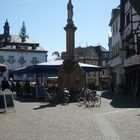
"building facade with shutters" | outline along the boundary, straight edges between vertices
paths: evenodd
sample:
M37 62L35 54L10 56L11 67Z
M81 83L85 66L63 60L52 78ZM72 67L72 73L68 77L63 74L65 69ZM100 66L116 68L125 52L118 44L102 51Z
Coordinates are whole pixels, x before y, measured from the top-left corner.
M11 35L10 32L10 27L8 21L6 20L4 27L4 33L0 35L0 63L4 64L7 66L7 70L5 74L6 77L9 78L11 77L16 79L20 79L23 77L19 76L13 77L12 72L13 71L16 69L21 68L28 66L33 65L38 63L47 61L47 53L48 51L42 48L39 44L35 42L26 35L26 31L25 24L24 22L23 25L21 29L20 35ZM25 79L31 76L29 75L28 75L22 80L27 80ZM3 75L0 76L3 77Z

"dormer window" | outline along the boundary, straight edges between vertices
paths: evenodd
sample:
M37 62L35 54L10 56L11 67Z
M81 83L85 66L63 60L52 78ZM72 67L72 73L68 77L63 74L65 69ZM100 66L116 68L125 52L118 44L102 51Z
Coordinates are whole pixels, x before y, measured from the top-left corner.
M21 46L17 44L16 47L16 49L21 49Z
M36 46L32 46L32 50L35 50L36 48Z

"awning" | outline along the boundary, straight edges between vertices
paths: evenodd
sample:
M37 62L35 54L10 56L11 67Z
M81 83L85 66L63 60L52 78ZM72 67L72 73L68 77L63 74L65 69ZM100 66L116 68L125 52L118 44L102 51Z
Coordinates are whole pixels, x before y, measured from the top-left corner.
M29 73L27 74L43 73L58 73L58 72L60 68L63 63L63 60L54 60L56 61L51 61L35 64L37 65L32 65L27 67L21 68L14 71L13 70L13 74L25 74ZM102 67L94 65L82 63L79 63L79 64L83 69L86 72L84 73L92 72L101 71L102 69Z

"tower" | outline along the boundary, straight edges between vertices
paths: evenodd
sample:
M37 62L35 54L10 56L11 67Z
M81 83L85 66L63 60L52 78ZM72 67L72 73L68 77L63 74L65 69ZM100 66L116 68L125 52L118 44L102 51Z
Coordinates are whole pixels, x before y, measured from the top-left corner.
M25 42L26 41L26 37L28 37L26 32L26 28L24 20L20 31L19 37L20 35L21 39L21 42Z
M74 24L73 19L73 8L72 1L70 0L69 1L67 5L67 9L68 15L66 28L65 26L64 29L66 32L66 55L67 55L65 60L64 60L62 65L59 71L58 76L58 85L60 89L67 88L69 90L75 91L80 89L84 87L85 87L85 74L83 70L75 59L74 55L75 43L75 32L77 29Z
M3 33L4 41L5 43L9 43L11 39L10 32L9 28L10 30L10 28L8 20L6 18L6 20L5 24L3 28L4 28L4 35Z
M9 31L10 28L8 20L6 18L6 20L5 24L3 28L4 28L4 34L5 36L9 36L10 32Z
M75 41L75 32L77 29L74 24L73 19L73 6L71 2L71 0L69 0L69 3L67 4L68 16L66 28L65 26L64 28L66 32L66 48L67 58L72 59L74 59L74 55Z

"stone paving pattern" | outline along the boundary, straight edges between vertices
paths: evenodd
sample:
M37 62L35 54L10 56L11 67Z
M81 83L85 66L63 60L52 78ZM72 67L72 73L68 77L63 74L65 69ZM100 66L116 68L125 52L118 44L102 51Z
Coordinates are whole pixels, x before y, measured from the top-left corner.
M15 100L15 109L11 109L6 113L0 113L0 140L140 140L140 99L134 99L125 95L116 95L108 93L101 93L102 99L102 103L100 108L85 108L83 104L77 103L71 103L65 106L61 105L52 106L45 102L37 102L21 101Z

